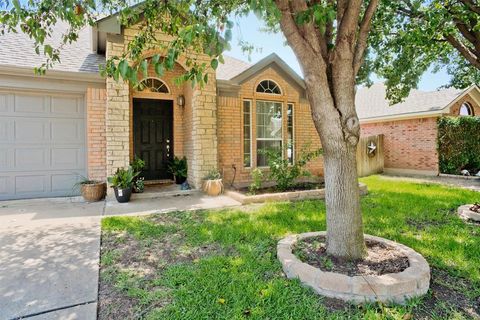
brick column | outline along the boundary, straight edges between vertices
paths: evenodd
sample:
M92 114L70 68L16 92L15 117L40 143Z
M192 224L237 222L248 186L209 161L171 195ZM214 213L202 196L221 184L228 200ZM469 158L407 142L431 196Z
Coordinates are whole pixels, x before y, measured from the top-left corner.
M209 75L209 82L202 88L196 87L192 94L192 122L191 126L192 142L192 156L193 156L189 170L191 170L190 182L197 188L201 187L204 176L211 170L218 167L217 127L217 110L216 87L215 75L212 71Z
M106 181L106 134L105 130L106 98L106 90L103 88L87 88L87 132L88 154L88 178L93 180Z
M130 98L129 85L121 80L117 82L112 78L107 78L106 84L107 90L106 130L106 160L107 174L111 175L119 168L128 167L130 160L130 145L129 141L130 129L129 121L130 113ZM107 39L107 46L106 55L107 59L113 56L121 56L124 49L123 39L119 40L117 35L114 40Z

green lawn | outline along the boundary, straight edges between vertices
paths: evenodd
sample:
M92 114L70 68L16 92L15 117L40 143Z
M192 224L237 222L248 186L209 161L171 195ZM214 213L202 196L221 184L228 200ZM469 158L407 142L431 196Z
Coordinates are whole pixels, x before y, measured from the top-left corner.
M457 206L480 200L480 193L430 184L420 184L374 176L362 179L369 187L369 195L362 198L365 232L400 242L420 252L431 263L433 279L430 292L425 298L412 300L407 306L370 305L359 307L320 297L296 281L286 279L276 258L276 242L287 234L321 230L325 230L325 204L321 201L282 203L214 211L178 212L141 217L111 217L103 220L99 318L104 319L144 318L149 319L346 319L466 319L479 317L480 309L480 225L467 224L455 215Z

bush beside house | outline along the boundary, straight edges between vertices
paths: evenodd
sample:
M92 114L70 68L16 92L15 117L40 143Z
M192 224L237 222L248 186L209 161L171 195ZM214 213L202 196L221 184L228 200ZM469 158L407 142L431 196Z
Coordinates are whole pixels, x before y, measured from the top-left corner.
M438 119L438 148L440 173L459 174L461 170L467 170L472 174L477 173L480 169L480 117L442 117Z

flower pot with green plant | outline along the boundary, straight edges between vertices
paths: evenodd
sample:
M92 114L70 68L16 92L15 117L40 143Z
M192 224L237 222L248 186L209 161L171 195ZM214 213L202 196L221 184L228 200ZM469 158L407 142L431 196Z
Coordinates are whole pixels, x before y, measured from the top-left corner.
M176 184L181 184L185 182L187 178L188 170L188 166L186 157L178 158L180 157L175 156L173 160L171 162L168 167L168 171L174 176Z
M140 173L135 173L131 166L127 169L121 168L117 169L116 173L112 176L108 178L108 182L111 184L114 189L117 201L121 203L128 202L130 199L135 178Z
M211 196L216 196L220 195L223 191L223 187L224 188L220 172L216 169L213 169L209 171L209 173L204 177L203 190L205 192Z
M141 176L141 173L145 167L145 161L135 155L134 159L130 164L133 170L136 175L133 182L133 192L136 193L143 193L145 185L144 182L144 177Z
M91 180L87 178L82 178L82 180L77 183L76 186L81 188L80 189L81 194L85 201L90 202L96 202L101 200L105 198L106 194L106 187L107 187L105 182L95 180Z

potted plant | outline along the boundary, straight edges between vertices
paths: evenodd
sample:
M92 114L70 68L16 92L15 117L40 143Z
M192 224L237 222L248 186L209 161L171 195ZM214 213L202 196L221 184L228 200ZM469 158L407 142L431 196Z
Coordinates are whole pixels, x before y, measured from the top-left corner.
M169 172L174 175L175 180L176 184L181 184L185 182L187 178L188 170L188 166L186 157L178 158L180 157L175 156L173 160L171 162L168 167Z
M139 174L134 172L133 168L131 166L127 169L121 168L117 169L116 173L112 176L108 178L108 181L112 186L114 188L115 196L118 202L123 203L129 201L131 196L134 179Z
M203 190L209 195L212 196L216 196L220 195L223 191L223 184L220 172L216 169L213 169L209 171L209 172L204 178Z
M144 168L145 168L145 161L135 155L134 159L130 164L133 170L136 175L133 182L133 192L138 193L143 193L145 185L144 184L144 178L140 176L139 176Z
M96 202L101 200L105 198L106 192L106 183L101 181L94 180L90 180L86 178L84 178L75 185L80 186L80 190L81 194L85 201L90 202Z

